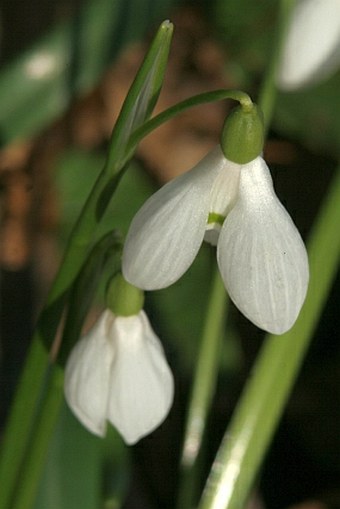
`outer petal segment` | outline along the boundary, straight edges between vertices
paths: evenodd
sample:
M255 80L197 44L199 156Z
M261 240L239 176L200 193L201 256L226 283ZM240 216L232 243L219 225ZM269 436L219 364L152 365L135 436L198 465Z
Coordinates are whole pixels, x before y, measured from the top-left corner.
M69 405L73 412L86 428L95 434L100 436L104 436L106 431L106 414L109 383L109 376L114 353L113 345L108 340L108 336L109 330L115 319L114 315L107 309L102 314L94 326L76 345L73 349L66 365L64 387L65 397Z
M145 314L142 310L138 315L127 317L117 317L114 323L115 350L116 354L111 373L108 407L108 418L123 436L126 443L133 444L159 426L167 416L173 400L174 386L172 374L165 358L162 346L158 338L153 331Z
M307 253L299 233L287 212L279 201L274 192L269 171L263 159L259 157L242 168L238 201L227 217L221 230L217 252L218 264L227 290L234 303L246 317L259 327L274 334L281 334L290 329L296 320L305 298L309 277Z
M216 177L225 165L226 161L220 147L216 147L190 171L168 183L152 196L142 207L132 221L125 244L123 255L122 269L125 279L137 287L147 290L152 290L164 288L172 284L184 274L195 258L203 240L209 209L210 190Z
M299 0L293 15L286 39L277 81L281 90L294 90L309 84L315 83L326 77L340 64L340 0Z

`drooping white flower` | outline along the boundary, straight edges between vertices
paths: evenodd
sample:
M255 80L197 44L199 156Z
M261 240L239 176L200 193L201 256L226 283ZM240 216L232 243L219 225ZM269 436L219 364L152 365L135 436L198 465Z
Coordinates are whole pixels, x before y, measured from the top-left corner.
M278 86L283 90L294 90L318 82L332 74L340 65L340 0L300 0L293 12L283 49L277 77Z
M94 326L74 347L68 360L65 371L65 397L72 411L87 429L96 435L104 436L106 431L106 421L111 422L121 434L127 444L134 444L141 438L150 433L164 421L172 404L174 388L173 376L165 358L161 343L152 329L144 310L133 316L116 316L108 308L102 314Z
M213 237L213 243L217 244L217 260L225 286L235 304L246 317L259 327L276 334L281 334L289 329L296 320L305 298L308 282L308 261L304 244L293 222L275 194L267 165L260 156L246 164L239 164L228 161L219 146L204 158L195 168L165 185L145 203L132 221L123 252L123 273L126 280L138 287L148 290L165 288L180 278L192 263L204 239Z

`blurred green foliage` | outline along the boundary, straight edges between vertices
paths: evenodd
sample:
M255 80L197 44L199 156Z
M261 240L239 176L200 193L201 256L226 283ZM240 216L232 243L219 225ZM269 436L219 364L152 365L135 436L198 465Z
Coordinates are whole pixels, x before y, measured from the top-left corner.
M115 500L118 508L125 494L129 477L128 460L128 450L114 429L110 428L108 435L104 440L89 433L69 411L65 403L61 410L57 425L51 441L44 471L34 509L90 509L99 508L103 499L108 498Z
M65 111L76 97L87 93L96 85L111 62L126 45L141 38L154 24L155 28L166 16L171 6L175 4L177 0L140 0L136 2L121 0L85 0L79 9L73 8L73 16L65 17L63 22L57 23L50 32L25 51L16 59L2 68L0 74L0 144L5 145L13 140L32 136L37 134ZM3 27L8 31L12 31L14 27ZM59 21L60 14L55 16Z
M337 160L340 155L340 71L335 76L316 87L293 93L280 94L278 100L273 126L276 129L283 135L291 139L297 140L313 152L319 153L332 156Z
M218 0L212 5L212 19L215 26L215 33L226 49L226 73L236 82L238 87L250 93L255 101L259 86L270 60L273 43L276 33L276 26L279 4L276 0L263 0L256 2L249 0L242 0L242 2ZM285 93L280 93L277 100L272 127L281 136L296 140L315 152L331 155L335 158L339 158L340 150L340 100L339 96L340 86L340 71L336 75L318 85L295 92Z

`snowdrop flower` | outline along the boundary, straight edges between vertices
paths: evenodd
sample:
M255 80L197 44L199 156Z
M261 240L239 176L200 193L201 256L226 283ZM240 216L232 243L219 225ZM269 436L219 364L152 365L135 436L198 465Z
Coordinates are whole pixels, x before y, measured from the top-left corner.
M173 400L174 385L172 373L166 361L161 343L151 327L148 319L143 309L131 316L116 316L111 310L106 309L93 327L74 347L68 360L65 371L65 397L72 411L89 431L100 436L105 436L107 420L115 426L127 444L133 444L159 426L167 416Z
M193 262L204 239L217 243L217 261L226 289L235 304L246 317L259 327L275 334L281 334L291 328L299 313L305 297L308 283L308 260L303 242L291 218L276 196L268 168L261 156L257 156L246 163L238 163L228 160L219 146L214 149L190 171L168 183L147 200L132 221L124 248L122 269L125 278L136 286L148 290L165 288L179 279Z
M340 0L300 0L294 10L283 49L277 80L279 88L286 91L293 90L319 82L333 73L340 65Z

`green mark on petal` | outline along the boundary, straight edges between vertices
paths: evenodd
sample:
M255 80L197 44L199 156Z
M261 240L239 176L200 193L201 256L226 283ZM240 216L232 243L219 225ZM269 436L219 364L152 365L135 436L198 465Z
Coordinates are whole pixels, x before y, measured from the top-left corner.
M212 212L209 214L207 223L210 224L218 223L219 224L222 226L225 219L225 217L220 214Z

